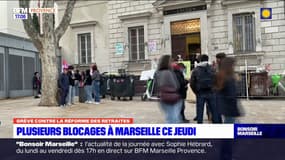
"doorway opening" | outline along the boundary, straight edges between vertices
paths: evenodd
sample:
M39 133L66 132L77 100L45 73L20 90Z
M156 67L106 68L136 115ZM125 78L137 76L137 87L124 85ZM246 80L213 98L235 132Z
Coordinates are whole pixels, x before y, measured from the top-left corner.
M201 53L201 46L200 25L200 19L192 19L188 20L178 21L171 22L171 39L172 59L177 60L179 56L178 55L185 61L191 61L191 69L194 68L194 63L197 59L197 58Z

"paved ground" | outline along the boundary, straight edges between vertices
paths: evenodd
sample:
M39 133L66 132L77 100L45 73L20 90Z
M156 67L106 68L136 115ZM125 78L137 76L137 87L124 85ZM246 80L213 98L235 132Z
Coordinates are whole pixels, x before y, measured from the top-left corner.
M157 102L143 102L136 98L132 101L112 101L108 99L104 99L101 105L87 104L78 104L64 109L57 107L38 107L39 100L28 97L28 98L5 100L0 100L0 119L1 123L0 128L0 138L12 138L12 119L15 117L23 118L24 117L40 117L44 118L61 117L83 117L87 118L106 117L133 117L136 123L163 123L163 115L160 110ZM245 123L285 123L285 100L251 100L249 101L243 100L242 104L245 111L245 116L240 118L240 122ZM186 103L186 114L187 118L192 120L191 123L194 123L193 118L195 114L195 104L190 103ZM205 115L205 122L207 123L206 116Z

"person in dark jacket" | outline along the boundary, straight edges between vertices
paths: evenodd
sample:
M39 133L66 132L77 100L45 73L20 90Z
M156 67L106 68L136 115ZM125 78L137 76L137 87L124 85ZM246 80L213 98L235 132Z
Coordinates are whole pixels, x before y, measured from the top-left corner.
M213 62L212 66L213 70L217 73L219 70L221 63L221 62L226 56L226 54L222 52L217 54L216 55L216 61ZM212 118L212 117L208 104L206 104L206 112L208 116L208 117L209 122ZM220 113L217 113L220 115L218 116L220 120L218 121L222 122ZM194 119L196 121L197 119L197 115ZM216 82L216 79L215 80Z
M67 98L67 105L71 105L74 104L75 88L75 75L73 69L75 68L72 66L68 66L68 72L67 74L69 78L69 90Z
M236 94L237 92L236 85L236 81L234 71L234 67L235 61L233 58L229 58L225 57L221 62L218 74L217 75L217 80L215 85L215 89L217 92L217 105L219 108L220 112L223 116L223 122L226 123L235 123L236 121L236 117L242 116L241 115L240 108L239 108Z
M69 90L69 85L70 85L69 81L69 77L67 73L68 72L68 68L64 68L63 71L64 72L60 75L59 80L59 87L61 91L61 95L60 106L62 107L66 106L66 100Z
M34 98L40 98L41 92L41 83L40 76L38 72L35 72L33 78L33 86L34 94Z
M85 103L91 104L92 102L92 79L91 74L89 69L87 70L86 71L84 84L85 94L86 92L86 97L87 99Z
M197 100L196 105L197 123L203 123L204 106L207 104L209 108L210 112L212 116L212 122L215 123L220 123L220 121L217 108L216 107L216 100L215 95L213 91L214 80L215 76L214 72L211 67L208 63L209 57L206 55L201 55L201 61L193 71L191 77L190 82L190 86L193 91L196 95Z
M190 121L186 119L185 115L184 111L185 113L185 100L187 96L187 86L188 82L186 81L184 76L183 71L185 68L184 64L182 63L177 63L179 64L173 63L172 66L174 72L180 85L179 93L181 97L183 100L181 112L182 121L185 123L189 123Z
M78 70L76 70L74 75L75 77L75 86L79 87L77 86L79 86L79 82L80 82L82 78L81 77L80 71Z

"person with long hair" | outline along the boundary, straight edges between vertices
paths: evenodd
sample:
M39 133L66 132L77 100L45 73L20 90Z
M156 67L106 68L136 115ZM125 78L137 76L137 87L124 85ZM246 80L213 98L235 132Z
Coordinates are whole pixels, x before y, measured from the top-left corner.
M219 70L221 65L221 61L225 58L226 58L226 54L222 52L217 54L216 55L216 60L215 64L216 62L215 70L218 71Z
M92 66L92 72L93 88L94 94L95 104L100 104L100 78L101 76L96 64Z
M181 114L183 99L179 96L179 92L180 86L175 74L172 70L171 67L171 59L170 55L165 55L160 58L159 62L157 76L156 75L159 92L160 98L160 106L165 115L166 123L182 123L182 119Z
M219 72L217 74L216 80L215 89L217 92L217 105L221 114L223 115L223 122L226 123L235 123L236 121L236 117L241 116L241 115L236 94L237 89L236 88L236 82L235 75L234 71L235 61L233 58L227 57L222 60L219 68Z

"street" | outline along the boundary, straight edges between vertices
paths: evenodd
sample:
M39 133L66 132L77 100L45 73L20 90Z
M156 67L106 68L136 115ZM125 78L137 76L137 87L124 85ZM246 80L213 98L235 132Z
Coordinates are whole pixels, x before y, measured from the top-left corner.
M70 107L63 108L55 107L38 107L39 99L35 99L31 97L25 98L0 100L0 119L1 123L0 128L0 138L12 138L13 118L54 118L58 117L63 118L112 118L116 117L120 118L134 118L134 122L137 123L153 124L164 123L163 115L159 108L158 103L149 101L143 102L137 97L132 101L112 101L108 99L104 99L100 105L78 103ZM246 115L238 120L242 123L285 123L285 107L284 100L242 100L242 105ZM190 123L194 123L193 118L195 115L195 104L186 102L186 117L191 120ZM204 116L204 123L208 123L207 116Z

